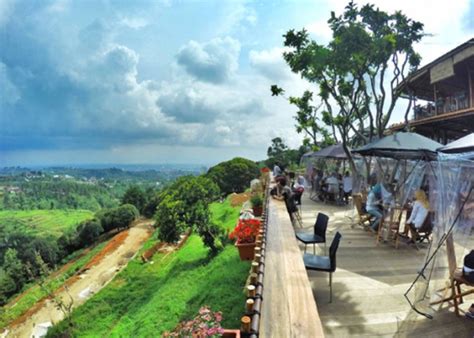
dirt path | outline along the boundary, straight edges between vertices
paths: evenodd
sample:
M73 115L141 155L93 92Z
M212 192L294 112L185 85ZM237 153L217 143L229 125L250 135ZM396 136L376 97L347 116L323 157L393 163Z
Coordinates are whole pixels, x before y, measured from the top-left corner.
M100 259L91 259L97 263L93 265L88 264L89 269L79 276L74 276L66 282L69 286L69 293L74 300L74 308L82 304L95 293L104 287L122 269L141 247L151 234L150 227L150 221L141 221L128 230L128 234L121 244L113 250L109 250L106 256ZM0 333L0 337L38 337L44 331L43 324L47 323L58 322L63 318L63 313L57 309L51 301L47 300L42 305L20 324L14 324L8 328L8 334ZM65 302L71 301L65 290L58 291L58 296L62 298ZM122 233L115 236L125 236Z

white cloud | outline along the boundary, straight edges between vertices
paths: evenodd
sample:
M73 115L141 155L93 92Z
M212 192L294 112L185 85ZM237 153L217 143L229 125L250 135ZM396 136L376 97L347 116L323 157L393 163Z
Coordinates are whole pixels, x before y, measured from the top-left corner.
M119 23L130 28L137 30L145 27L149 25L148 21L143 18L137 17L122 17Z
M178 53L177 58L178 64L182 66L189 74L200 80L215 83L221 83L226 81L238 70L238 58L240 51L240 43L236 40L227 36L226 38L217 38L205 43L199 43L192 40L182 47Z
M273 48L269 50L260 50L262 51L251 50L249 53L249 60L251 65L263 75L274 81L288 80L287 79L291 78L292 74L291 70L283 58L283 53L285 52L285 48Z

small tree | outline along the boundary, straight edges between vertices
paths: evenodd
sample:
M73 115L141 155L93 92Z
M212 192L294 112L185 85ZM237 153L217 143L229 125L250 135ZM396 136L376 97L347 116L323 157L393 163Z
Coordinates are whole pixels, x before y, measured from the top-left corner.
M174 243L178 241L182 232L183 232L185 227L183 223L182 216L183 207L182 206L182 202L178 200L175 200L173 196L163 196L163 197L157 208L155 215L156 222L155 226L158 227L158 240L170 243Z

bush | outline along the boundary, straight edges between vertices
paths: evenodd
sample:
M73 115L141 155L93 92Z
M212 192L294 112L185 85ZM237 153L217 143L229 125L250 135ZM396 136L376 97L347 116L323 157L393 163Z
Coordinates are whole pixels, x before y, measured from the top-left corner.
M79 225L78 230L78 235L80 246L83 247L93 244L97 240L100 235L104 231L100 223L97 219L93 219L84 222Z
M244 191L249 185L251 180L259 176L259 170L256 163L247 159L241 158L235 158L229 161L222 162L215 166L210 168L206 176L213 180L219 187L222 194L227 195L234 192L239 193Z
M102 227L105 232L108 232L115 229L128 228L133 221L140 215L136 207L130 204L125 204L120 207L106 210L97 213L96 216L100 221Z

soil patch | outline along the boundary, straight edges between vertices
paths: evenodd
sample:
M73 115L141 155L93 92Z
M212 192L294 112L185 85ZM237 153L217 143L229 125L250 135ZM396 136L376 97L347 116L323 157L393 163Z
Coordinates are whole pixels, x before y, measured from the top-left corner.
M232 207L240 206L241 205L250 199L250 193L242 193L238 194L234 193L230 195L230 202Z

